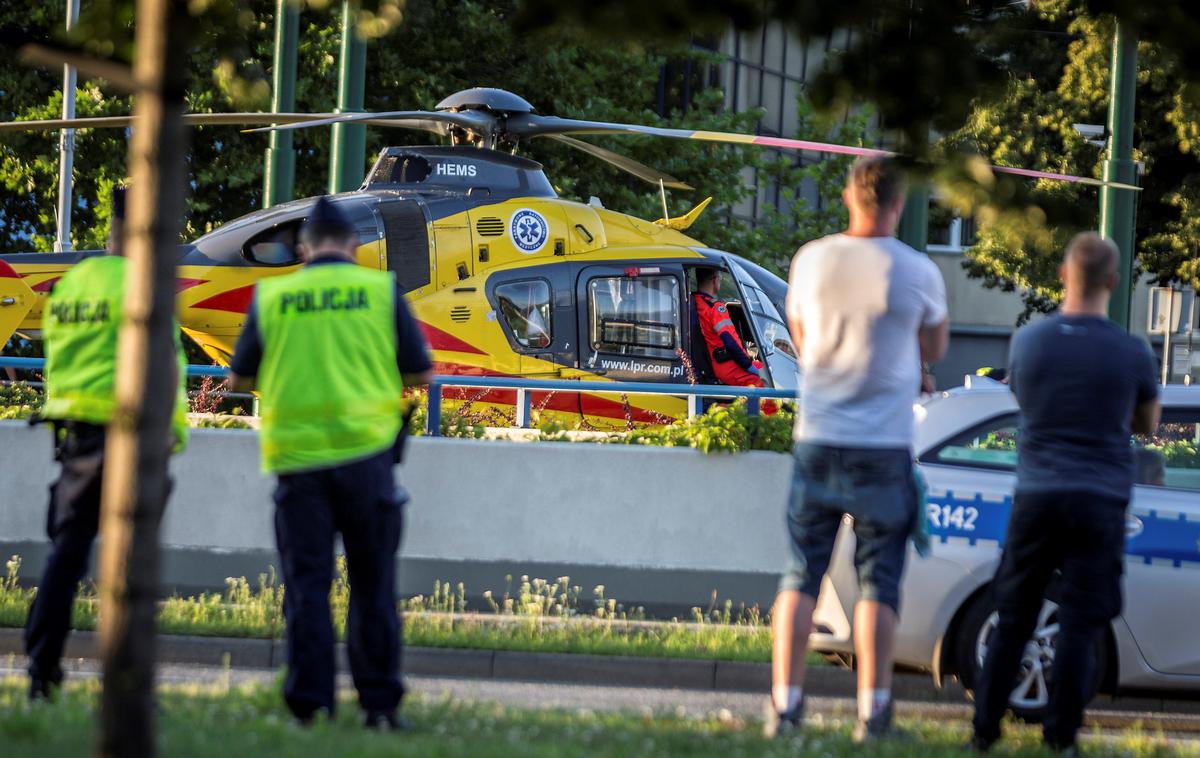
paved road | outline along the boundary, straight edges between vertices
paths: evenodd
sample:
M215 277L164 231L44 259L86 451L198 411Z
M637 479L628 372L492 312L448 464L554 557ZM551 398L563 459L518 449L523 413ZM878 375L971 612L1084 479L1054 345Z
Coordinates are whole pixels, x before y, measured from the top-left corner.
M405 678L411 693L432 699L449 698L472 702L494 702L521 708L551 708L583 712L622 710L648 714L668 714L690 718L760 718L765 696L750 693L585 685L411 676ZM1151 735L1160 728L1172 742L1192 744L1200 729L1200 717L1195 715L1091 709L1088 715L1090 724L1101 729L1101 739L1111 739L1119 730L1141 722ZM168 664L159 666L158 677L162 684L226 684L233 686L249 683L271 684L277 677L276 671L194 665ZM969 704L900 702L897 709L899 716L960 723L965 738L971 713ZM855 704L852 698L812 697L808 705L808 719L816 724L844 722L854 717ZM98 677L99 667L95 660L75 659L64 663L70 677ZM19 656L0 661L0 677L24 675L24 661ZM352 686L348 674L339 676L339 687L348 691Z

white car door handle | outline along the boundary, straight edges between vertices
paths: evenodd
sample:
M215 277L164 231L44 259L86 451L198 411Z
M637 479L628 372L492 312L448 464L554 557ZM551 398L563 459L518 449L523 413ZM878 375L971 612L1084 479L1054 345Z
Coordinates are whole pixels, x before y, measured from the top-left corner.
M1134 515L1128 514L1125 519L1125 533L1127 539L1131 539L1140 535L1144 529L1144 525L1141 519Z

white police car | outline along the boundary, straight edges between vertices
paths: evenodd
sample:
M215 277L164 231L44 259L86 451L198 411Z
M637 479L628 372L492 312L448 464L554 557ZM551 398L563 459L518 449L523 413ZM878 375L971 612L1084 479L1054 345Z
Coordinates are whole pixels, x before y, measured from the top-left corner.
M969 690L976 680L997 618L988 589L998 563L1015 485L1017 405L1007 386L976 379L965 387L942 393L918 407L917 454L929 486L928 515L933 544L931 556L922 560L911 551L902 589L896 663L931 671L937 680L956 675ZM1194 632L1200 600L1200 387L1164 387L1162 423L1154 436L1137 440L1138 480L1128 513L1123 614L1113 621L1100 655L1097 691L1200 690L1200 637ZM817 651L847 655L853 654L851 621L858 590L851 560L853 535L844 527L819 599L812 645ZM1047 685L1055 654L1058 626L1052 585L1022 664L1022 675L1010 701L1015 714L1036 720L1048 702Z

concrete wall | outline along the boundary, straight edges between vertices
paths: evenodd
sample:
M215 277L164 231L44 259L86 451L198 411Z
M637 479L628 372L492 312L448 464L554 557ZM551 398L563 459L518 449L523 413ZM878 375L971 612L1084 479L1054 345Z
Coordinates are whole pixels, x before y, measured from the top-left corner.
M505 575L548 578L568 576L588 592L597 584L605 584L607 597L675 612L710 602L712 591L741 602L769 604L786 552L783 512L790 472L789 457L777 454L703 455L692 450L565 443L523 443L415 438L398 478L413 496L407 508L401 574L403 594L429 593L435 579L464 582L470 595L505 589ZM256 432L198 429L187 451L173 461L174 492L163 524L164 580L169 587L186 589L221 587L226 576L256 576L275 561L270 480L260 474ZM31 429L18 422L0 422L0 555L22 554L24 576L35 580L45 554L44 530L47 486L57 471L50 459L50 434L45 428Z

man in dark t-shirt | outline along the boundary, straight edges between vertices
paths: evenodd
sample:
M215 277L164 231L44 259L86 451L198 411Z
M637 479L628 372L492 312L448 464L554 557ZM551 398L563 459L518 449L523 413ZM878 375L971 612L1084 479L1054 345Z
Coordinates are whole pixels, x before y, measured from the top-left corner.
M1046 589L1056 569L1063 576L1058 615L1060 628L1051 680L1048 711L1044 723L1044 740L1053 750L1072 748L1094 677L1094 653L1106 624L1120 612L1125 512L1135 479L1131 433L1152 433L1159 420L1158 389L1153 355L1146 343L1131 336L1106 317L1108 298L1117 283L1117 247L1091 232L1072 239L1060 270L1066 294L1060 312L1017 332L1010 348L1009 379L1021 412L1016 491L1002 558L993 585L999 616L976 691L973 747L985 751L1000 737L1000 722L1016 680L1023 650L1034 629Z

